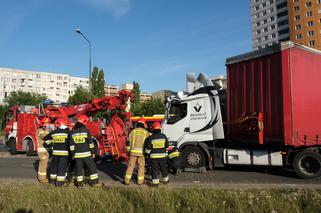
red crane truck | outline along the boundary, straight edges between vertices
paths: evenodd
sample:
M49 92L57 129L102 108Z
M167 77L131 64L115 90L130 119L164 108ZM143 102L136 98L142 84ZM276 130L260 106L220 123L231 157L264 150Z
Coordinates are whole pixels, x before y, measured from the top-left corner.
M225 165L254 165L292 167L300 177L308 179L321 177L321 88L319 82L321 78L321 52L292 42L286 42L271 47L226 59L228 87L226 93L204 75L200 74L197 81L193 75L188 75L188 93L179 92L176 96L169 97L164 123L162 127L163 131L168 137L170 143L178 147L182 154L186 169L223 167Z
M116 160L127 159L126 148L126 139L130 125L130 113L128 112L128 108L133 97L132 93L125 91L120 91L118 96L105 96L107 97L93 99L87 103L71 106L66 106L50 105L45 107L41 110L36 108L28 111L21 110L22 106L17 106L10 108L7 114L7 122L5 128L7 145L8 145L12 154L22 151L26 151L27 155L34 155L37 150L37 145L36 132L38 127L39 121L42 117L48 117L51 121L53 126L55 120L59 118L64 118L72 123L81 115L93 116L97 113L102 112L109 112L110 119L102 119L88 122L87 127L90 131L94 139L97 150L97 155L104 157L112 157Z

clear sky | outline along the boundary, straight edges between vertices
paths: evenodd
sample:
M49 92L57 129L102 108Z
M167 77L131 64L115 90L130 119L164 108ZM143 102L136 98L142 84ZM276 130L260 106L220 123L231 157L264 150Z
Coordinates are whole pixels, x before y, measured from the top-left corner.
M125 82L139 81L142 91L153 92L161 89L184 90L186 86L185 81L186 73L192 71L197 73L203 72L211 76L225 74L225 58L251 51L250 0L245 0L0 0L0 67L5 67L30 70L64 73L76 76L88 77L88 47L86 41L73 30L78 27L92 41L92 64L104 69L106 83L119 85Z

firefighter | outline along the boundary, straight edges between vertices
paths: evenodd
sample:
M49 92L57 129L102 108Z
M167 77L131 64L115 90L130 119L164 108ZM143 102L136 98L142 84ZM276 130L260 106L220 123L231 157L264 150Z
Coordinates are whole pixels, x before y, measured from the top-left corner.
M140 185L144 183L145 163L145 158L143 153L144 143L146 139L150 135L148 131L145 129L146 123L144 118L140 118L137 123L136 128L131 131L129 135L129 145L127 148L129 152L129 160L128 165L125 176L125 179L124 184L129 185L131 180L133 171L137 162L138 165L138 170L137 183Z
M70 134L69 130L67 126L67 122L63 119L62 118L58 118L55 122L57 129L51 132L45 137L45 141L44 146L48 148L52 148L52 158L50 168L50 172L49 183L54 184L57 186L63 186L65 182L66 176L66 172L68 167L69 143L69 138Z
M89 120L87 116L82 115L78 118L78 122L75 125L73 132L71 133L70 142L70 150L74 159L75 169L76 186L79 187L83 186L84 178L84 169L87 169L89 173L89 178L88 182L90 186L98 186L99 184L98 179L98 175L95 162L93 158L95 157L94 152L94 147L93 140L89 131L85 126Z
M157 175L159 172L159 167L162 175L164 185L165 184L169 182L169 172L167 166L167 159L168 141L166 135L164 135L161 131L161 125L157 120L153 125L153 132L151 136L146 140L145 145L145 153L149 155L151 167L152 179L152 186L158 186L160 182Z
M47 129L47 125L50 121L48 117L44 117L40 122L40 127L37 131L36 135L38 143L37 153L39 158L38 176L38 181L41 183L48 183L47 173L47 169L48 165L49 155L48 151L44 147L44 138L49 134L49 130Z

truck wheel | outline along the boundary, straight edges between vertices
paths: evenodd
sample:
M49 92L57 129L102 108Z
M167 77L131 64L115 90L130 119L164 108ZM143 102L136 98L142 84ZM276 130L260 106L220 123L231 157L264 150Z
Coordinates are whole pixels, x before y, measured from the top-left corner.
M33 142L29 139L27 140L28 142L27 141L26 151L26 155L29 156L34 156L36 154L34 150L34 146Z
M201 149L196 146L189 146L182 150L182 157L184 162L184 166L188 168L198 168L203 167L206 165L205 158L204 154Z
M312 151L303 151L301 152L295 156L293 163L294 168L296 172L301 178L306 179L313 179L317 178L321 176L321 156L319 153Z
M11 154L12 155L16 155L17 154L16 141L14 138L10 138L8 144L9 150Z

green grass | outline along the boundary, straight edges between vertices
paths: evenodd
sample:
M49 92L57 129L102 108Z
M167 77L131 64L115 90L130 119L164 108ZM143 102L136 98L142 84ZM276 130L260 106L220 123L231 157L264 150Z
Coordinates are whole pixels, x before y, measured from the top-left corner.
M150 213L157 212L220 212L266 212L270 213L285 212L293 213L296 212L321 212L321 190L295 190L291 189L245 190L230 190L208 189L193 188L183 189L174 189L164 188L154 189L133 187L97 188L86 188L78 189L73 187L63 188L57 188L49 186L29 185L3 185L0 185L0 212L70 212L146 212Z

